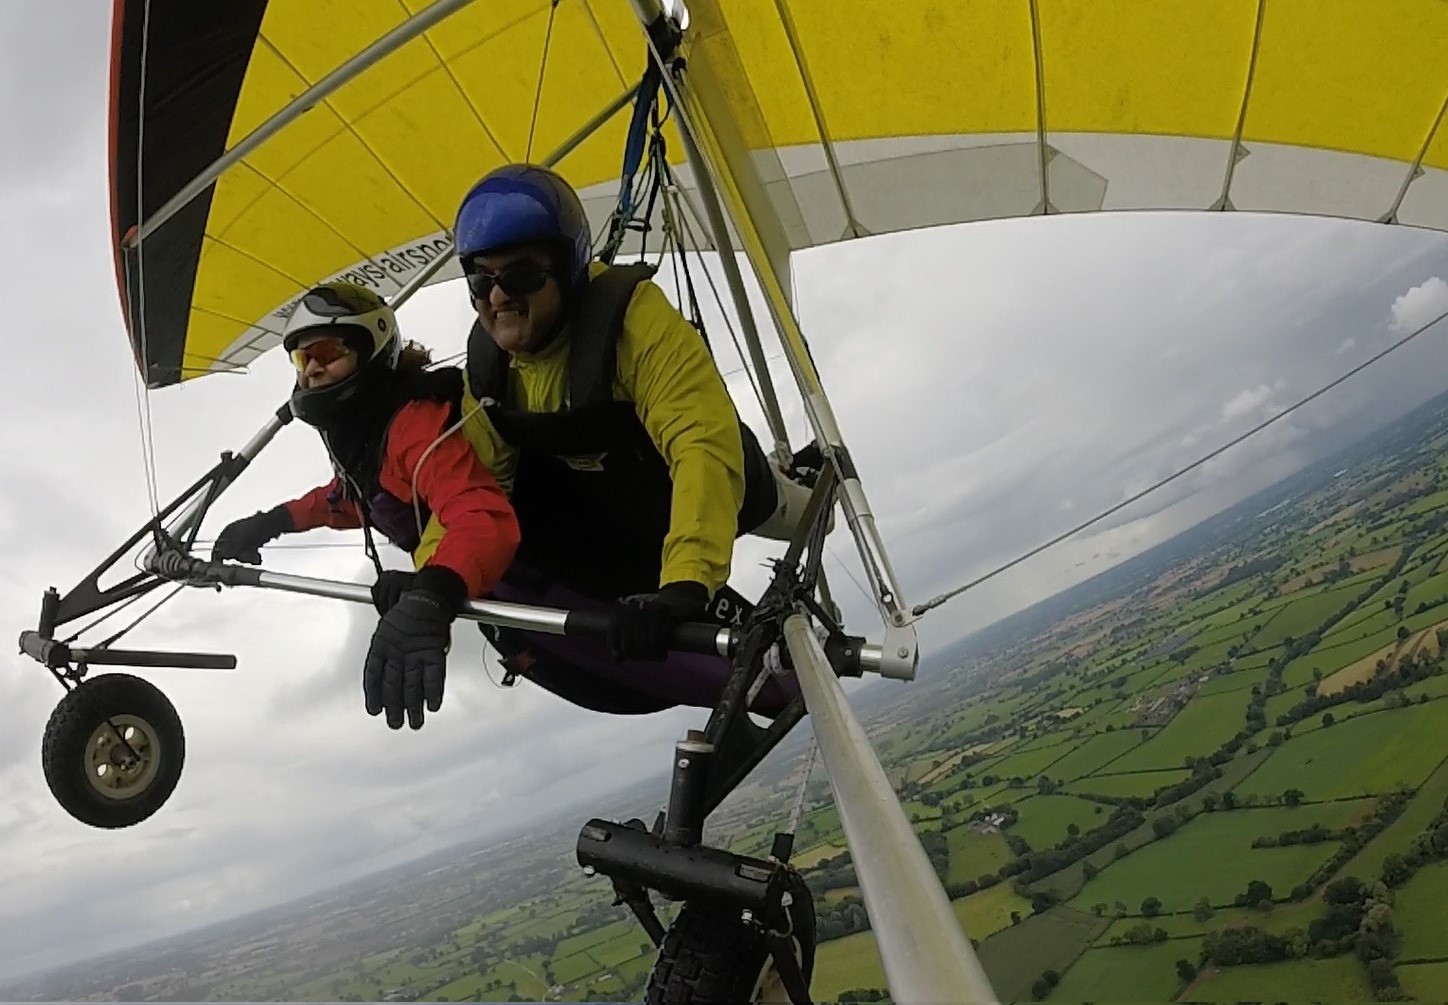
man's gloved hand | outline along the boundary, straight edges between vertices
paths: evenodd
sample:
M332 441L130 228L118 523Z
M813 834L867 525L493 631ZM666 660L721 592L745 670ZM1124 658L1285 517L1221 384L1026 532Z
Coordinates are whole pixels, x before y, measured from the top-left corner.
M295 530L294 523L284 504L267 511L233 521L222 530L213 544L212 561L235 560L246 564L261 565L260 547L281 536Z
M657 593L630 596L620 599L615 605L611 614L608 635L609 644L616 661L630 659L660 661L666 657L673 630L681 623L706 620L705 610L710 598L707 587L695 581L680 581L664 585Z
M375 608L379 615L386 615L398 602L404 593L412 587L417 573L401 570L383 570L371 589L371 595Z
M443 695L447 656L451 639L450 627L468 593L462 578L443 566L428 566L414 575L412 584L380 620L364 663L363 685L366 710L373 717L385 711L388 728L401 729L405 715L413 730L423 727L424 706L431 712L439 711Z

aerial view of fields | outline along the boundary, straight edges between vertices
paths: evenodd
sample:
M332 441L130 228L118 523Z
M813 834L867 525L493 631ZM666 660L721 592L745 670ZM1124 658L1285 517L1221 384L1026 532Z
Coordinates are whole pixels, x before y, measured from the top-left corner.
M1448 999L1448 672L1448 405L1439 400L1327 466L1303 473L1166 545L972 639L909 686L872 688L859 699L862 719L1001 1001L1085 1002L1120 1000L1271 1001ZM572 861L576 819L501 853L462 852L429 862L423 879L389 881L117 961L104 961L5 992L12 996L318 1000L638 1000L656 951L626 909L614 906L605 880L583 876ZM806 782L795 855L814 896L820 940L811 989L817 1001L887 1000L885 980L827 782L800 729L711 820L710 842L762 854Z

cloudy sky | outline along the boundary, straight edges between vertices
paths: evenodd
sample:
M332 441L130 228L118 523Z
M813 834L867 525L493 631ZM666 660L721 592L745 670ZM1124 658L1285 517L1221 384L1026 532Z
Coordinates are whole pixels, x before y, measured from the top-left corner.
M1441 235L1319 220L1148 215L1020 221L865 241L798 257L799 311L909 600L918 602L984 571L1174 471L1448 309L1448 239ZM390 731L363 712L357 677L374 618L363 607L260 591L186 592L126 639L130 645L236 653L238 672L147 671L175 702L188 729L187 773L163 813L127 832L93 832L63 814L43 784L39 740L60 689L27 658L6 656L0 678L0 929L0 978L58 960L74 947L111 948L118 916L133 937L158 937L481 832L493 819L522 819L606 782L661 768L664 743L702 717L684 711L627 724L572 709L526 685L503 691L471 625L459 626L445 706L421 733ZM0 434L0 605L12 633L31 627L45 586L67 589L149 514L148 461L164 500L253 432L285 397L292 378L275 353L243 375L215 377L141 398L120 320L108 242L105 136L108 19L88 6L0 5L0 100L8 135L0 163L0 203L11 237L2 250L10 349L0 379L7 420ZM926 652L1155 543L1440 391L1448 368L1448 330L1437 329L1341 388L1098 528L951 602L920 626ZM208 531L326 480L325 456L308 429L288 429L216 508ZM356 537L319 532L268 553L269 568L365 583L369 572ZM462 348L468 304L455 286L424 291L402 313L406 332L445 353ZM847 534L836 531L829 570L850 621L876 637L879 629L848 574L859 575ZM757 591L770 548L748 542L738 551L736 586ZM729 376L746 416L764 429L742 373ZM713 331L722 370L738 367L717 316ZM784 392L795 444L806 429L794 394Z

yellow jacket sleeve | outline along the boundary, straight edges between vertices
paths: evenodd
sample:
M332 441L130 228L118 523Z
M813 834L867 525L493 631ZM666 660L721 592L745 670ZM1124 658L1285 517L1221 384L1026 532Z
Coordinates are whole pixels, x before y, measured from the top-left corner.
M737 413L702 336L671 303L655 283L647 281L637 287L625 315L624 330L618 346L618 397L633 401L639 418L669 467L673 485L670 528L663 544L661 584L686 580L701 582L712 594L728 580L744 489L744 460Z

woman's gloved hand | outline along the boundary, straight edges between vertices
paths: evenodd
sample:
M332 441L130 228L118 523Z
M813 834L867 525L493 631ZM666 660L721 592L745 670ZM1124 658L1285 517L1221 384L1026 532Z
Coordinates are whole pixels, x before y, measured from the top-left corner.
M467 596L466 583L453 571L441 566L427 566L414 575L411 586L405 590L378 623L364 664L363 681L365 708L372 717L384 712L390 729L401 729L405 717L413 730L422 728L425 710L439 712L443 696L447 657L451 639L451 625Z
M235 560L246 564L261 565L260 547L281 536L295 530L294 523L285 504L266 511L233 521L222 530L214 542L212 550L212 561Z
M705 610L710 599L707 587L695 581L680 581L664 585L657 593L624 597L616 603L610 618L608 640L615 659L620 661L629 659L659 661L666 658L673 632L678 625L692 621L707 621Z
M416 573L402 570L383 570L370 590L375 609L379 615L385 615L396 605L402 596L414 583Z

